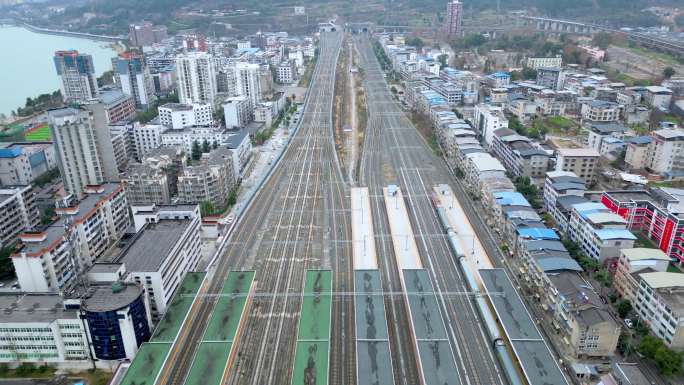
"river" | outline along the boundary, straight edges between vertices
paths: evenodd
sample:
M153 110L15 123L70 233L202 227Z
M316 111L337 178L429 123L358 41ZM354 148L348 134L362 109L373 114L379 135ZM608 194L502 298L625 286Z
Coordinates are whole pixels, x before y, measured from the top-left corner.
M59 79L56 73L52 59L55 51L73 49L92 55L96 72L98 76L104 72L111 69L111 58L117 54L108 42L95 41L81 38L51 35L36 33L20 27L8 26L0 26L0 47L3 47L0 57L0 112L8 115L13 110L24 105L27 97L34 97L43 93L51 93L59 88Z

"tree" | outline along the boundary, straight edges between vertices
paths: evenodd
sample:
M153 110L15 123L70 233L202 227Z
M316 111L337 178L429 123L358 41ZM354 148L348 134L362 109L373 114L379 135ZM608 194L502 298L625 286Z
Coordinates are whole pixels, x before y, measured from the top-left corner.
M669 67L664 68L663 71L663 76L667 79L668 79L675 75L675 71L674 68L667 66Z
M215 139L212 144L212 148L215 149L217 149L219 146L218 142Z
M528 67L524 67L522 71L521 76L523 80L527 80L536 79L537 75L537 71L535 69Z
M12 247L6 247L1 249L0 250L0 279L4 280L9 279L15 277L15 271L14 266L10 257L13 251Z
M211 150L209 142L205 139L204 139L202 143L202 147L201 149L202 153L207 153Z
M466 36L463 40L463 44L464 44L466 48L478 47L486 43L486 39L483 35L479 34L471 34Z
M641 340L637 350L646 357L654 361L660 372L662 374L666 376L678 375L682 373L682 358L684 357L684 353L680 352L676 352L666 347L661 339L648 335Z
M612 42L613 36L609 33L605 32L601 32L593 36L592 43L593 45L598 47L604 50L608 48L608 47Z
M632 305L630 301L626 299L623 299L617 303L616 308L618 314L621 318L625 318L630 312L632 309Z
M424 46L424 42L423 41L420 37L414 36L407 38L405 43L407 45L415 47L419 49L423 47Z
M448 56L447 54L443 54L438 56L438 60L440 63L440 69L442 69L448 66Z
M199 160L201 156L202 151L199 143L196 139L194 142L193 140L191 151L191 156L193 160Z
M213 204L209 201L201 201L200 206L201 216L203 217L214 214L214 209Z

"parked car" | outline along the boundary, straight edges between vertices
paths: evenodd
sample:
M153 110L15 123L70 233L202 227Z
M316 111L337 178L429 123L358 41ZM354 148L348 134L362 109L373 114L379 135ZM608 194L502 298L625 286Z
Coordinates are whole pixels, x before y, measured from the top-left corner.
M631 319L627 318L624 321L625 325L629 328L631 329L635 326L634 325Z

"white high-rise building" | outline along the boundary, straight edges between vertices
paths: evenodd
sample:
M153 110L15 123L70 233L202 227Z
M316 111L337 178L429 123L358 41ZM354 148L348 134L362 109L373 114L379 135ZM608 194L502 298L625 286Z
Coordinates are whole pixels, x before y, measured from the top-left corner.
M180 102L185 104L202 103L213 104L217 91L216 72L214 60L211 55L205 52L189 52L176 57L176 66L178 86L178 93Z
M99 94L92 56L91 55L81 54L74 49L69 51L56 51L53 59L57 73L60 78L60 89L64 102L79 101L83 101L96 98Z
M194 104L168 103L158 107L160 123L166 127L174 129L181 129L194 126L210 126L213 122L213 109L211 104Z
M140 109L145 109L156 99L152 77L143 55L135 52L126 52L111 60L112 62L117 82L124 94L131 96L135 99L136 107Z
M260 90L259 65L257 64L242 62L235 63L236 92L238 96L243 96L249 99L253 108L260 100L261 88Z
M48 111L48 121L57 155L59 168L61 173L66 191L77 196L81 196L86 185L100 185L105 181L115 181L119 178L117 165L110 132L106 122L106 117L102 103L94 103L78 108L65 108Z

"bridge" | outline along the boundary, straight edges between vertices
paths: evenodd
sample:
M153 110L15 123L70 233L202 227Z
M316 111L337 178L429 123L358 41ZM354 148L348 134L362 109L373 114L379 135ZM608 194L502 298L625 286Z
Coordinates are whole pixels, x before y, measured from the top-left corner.
M679 57L684 58L684 44L677 42L651 36L641 33L624 31L605 26L589 23L580 22L571 20L556 19L540 17L521 16L529 24L535 24L536 30L541 31L546 31L554 33L567 33L591 35L601 32L606 32L620 34L626 36L629 40L640 44L647 47L667 52Z

